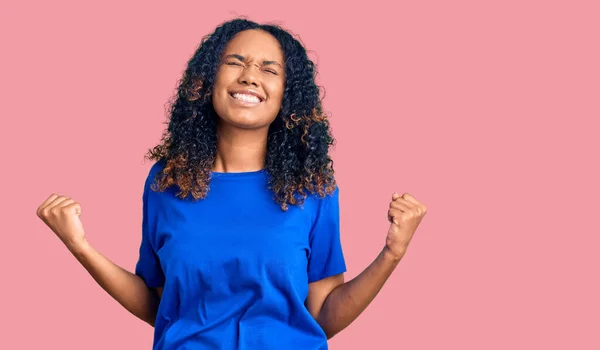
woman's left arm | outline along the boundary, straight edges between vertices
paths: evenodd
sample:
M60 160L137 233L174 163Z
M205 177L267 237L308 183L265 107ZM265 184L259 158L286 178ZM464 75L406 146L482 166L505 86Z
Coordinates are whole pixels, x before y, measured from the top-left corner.
M332 276L309 284L309 291L306 303L308 310L321 326L329 339L345 328L359 316L373 300L405 254L408 246L417 228L427 211L427 207L405 192L402 196L393 194L388 213L388 218L391 223L383 250L368 267L352 280L344 283L343 274Z

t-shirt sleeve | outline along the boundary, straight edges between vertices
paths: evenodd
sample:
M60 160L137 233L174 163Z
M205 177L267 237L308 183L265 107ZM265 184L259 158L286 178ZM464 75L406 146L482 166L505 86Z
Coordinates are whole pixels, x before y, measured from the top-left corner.
M135 270L135 274L140 276L144 280L148 287L154 288L164 286L165 278L157 255L153 245L153 238L155 235L152 228L151 212L149 208L151 204L149 201L150 187L156 166L154 166L147 179L144 188L142 200L142 236L139 251L139 256Z
M339 187L336 187L335 191L324 198L318 198L317 215L309 236L310 252L308 264L308 282L311 283L346 271L346 265L341 245L340 228L339 193Z

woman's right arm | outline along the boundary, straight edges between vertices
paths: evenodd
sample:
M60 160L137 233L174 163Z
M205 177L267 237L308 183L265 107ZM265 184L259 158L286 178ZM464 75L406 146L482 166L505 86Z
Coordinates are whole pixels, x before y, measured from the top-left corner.
M95 281L111 296L127 310L140 319L153 326L155 321L161 294L163 288L157 289L148 288L144 281L141 277L122 268L111 261L95 249L85 240L76 244L67 245L69 250L90 274Z
M82 223L80 219L81 211L81 206L69 197L53 194L37 208L37 215L61 240L69 250L104 290L118 302L135 316L153 326L155 321L162 290L150 289L141 277L122 268L111 261L92 247L86 239Z

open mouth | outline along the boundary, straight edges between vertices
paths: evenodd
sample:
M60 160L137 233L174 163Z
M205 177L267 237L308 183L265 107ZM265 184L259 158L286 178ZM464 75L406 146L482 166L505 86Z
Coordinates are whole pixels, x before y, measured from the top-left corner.
M260 103L264 101L263 100L262 98L255 95L246 93L242 93L230 92L229 95L234 99L246 105L255 105Z

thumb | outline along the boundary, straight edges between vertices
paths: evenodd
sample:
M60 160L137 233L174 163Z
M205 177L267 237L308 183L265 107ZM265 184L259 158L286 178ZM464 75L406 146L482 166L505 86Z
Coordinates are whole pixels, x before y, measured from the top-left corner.
M401 197L398 193L394 192L392 196L392 200L394 201L399 198Z

